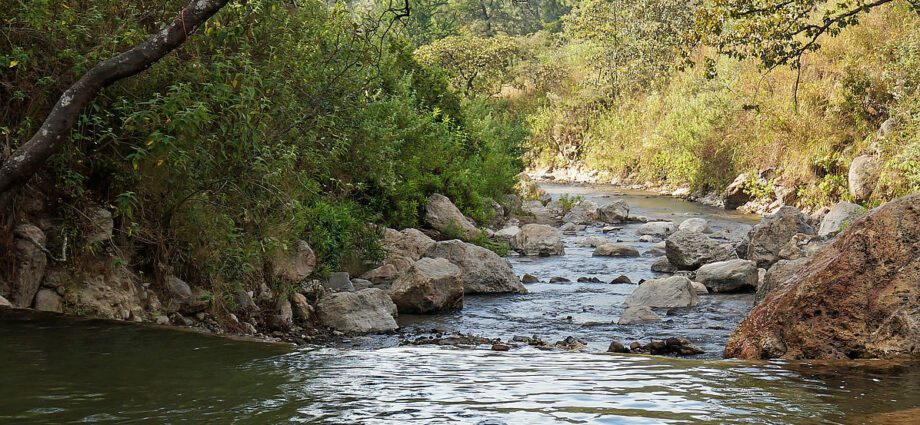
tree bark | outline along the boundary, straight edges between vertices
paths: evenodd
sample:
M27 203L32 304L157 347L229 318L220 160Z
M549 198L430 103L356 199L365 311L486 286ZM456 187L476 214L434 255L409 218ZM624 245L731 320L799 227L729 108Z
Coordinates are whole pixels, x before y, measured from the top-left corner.
M49 157L58 151L67 139L68 133L83 109L106 87L122 79L138 74L184 43L195 30L229 2L229 0L191 0L169 24L140 44L93 67L63 93L36 133L28 141L13 152L0 168L0 214L7 212L13 197L13 192L30 179L42 167Z

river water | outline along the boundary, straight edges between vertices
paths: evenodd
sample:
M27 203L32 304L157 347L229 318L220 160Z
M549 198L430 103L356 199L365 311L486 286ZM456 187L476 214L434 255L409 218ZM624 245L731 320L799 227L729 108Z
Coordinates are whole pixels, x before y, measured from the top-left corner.
M623 300L636 286L601 283L540 283L528 285L529 295L468 297L462 312L436 316L401 316L404 337L436 329L507 339L515 335L537 335L550 342L572 335L589 344L582 352L546 351L525 347L502 353L479 347L399 346L399 334L354 338L332 347L291 348L111 322L0 312L0 424L63 423L189 423L470 424L797 423L912 423L920 414L920 365L885 362L819 363L747 362L718 358L730 331L751 307L751 295L705 295L700 306L662 316L664 321L648 325L616 326ZM594 235L636 244L642 253L653 244L637 242L632 225L607 236L595 228L566 238L566 256L540 259L510 258L517 273L532 273L545 282L551 277L596 277L606 282L622 273L634 281L655 277L648 269L654 257L615 259L590 257L591 249L574 246L579 238ZM708 218L717 232L753 222L750 218L675 199L594 187L546 186L552 194L578 193L602 205L615 197L626 199L635 214L678 221L693 216ZM602 353L612 339L629 342L683 335L704 349L707 354L688 359Z

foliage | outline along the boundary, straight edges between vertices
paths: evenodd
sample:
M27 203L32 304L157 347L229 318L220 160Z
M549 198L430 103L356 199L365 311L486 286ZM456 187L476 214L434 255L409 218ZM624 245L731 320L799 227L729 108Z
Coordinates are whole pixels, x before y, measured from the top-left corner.
M472 36L449 36L422 47L416 51L416 55L422 63L439 66L448 72L455 88L462 91L467 95L495 93L508 78L508 72L519 55L516 39L506 36L499 36L488 38Z

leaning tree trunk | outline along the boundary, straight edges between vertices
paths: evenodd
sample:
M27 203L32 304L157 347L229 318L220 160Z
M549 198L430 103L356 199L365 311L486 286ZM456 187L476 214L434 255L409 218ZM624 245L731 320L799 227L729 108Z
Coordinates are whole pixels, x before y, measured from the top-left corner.
M55 152L59 150L66 140L69 131L82 111L97 95L104 88L122 79L138 74L184 43L195 30L229 2L229 0L191 0L169 24L140 44L93 67L63 93L37 132L24 144L13 152L0 168L0 215L9 210L14 191L31 178Z

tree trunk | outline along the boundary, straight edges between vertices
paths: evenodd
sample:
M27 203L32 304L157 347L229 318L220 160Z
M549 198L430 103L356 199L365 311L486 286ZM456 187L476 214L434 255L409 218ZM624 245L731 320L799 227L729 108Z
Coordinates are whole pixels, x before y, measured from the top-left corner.
M138 74L184 43L197 28L229 2L229 0L191 0L169 24L140 44L93 67L63 93L37 132L31 139L14 151L0 168L0 215L9 210L14 191L26 182L42 167L49 157L58 151L66 140L69 132L82 110L106 87L122 79Z

